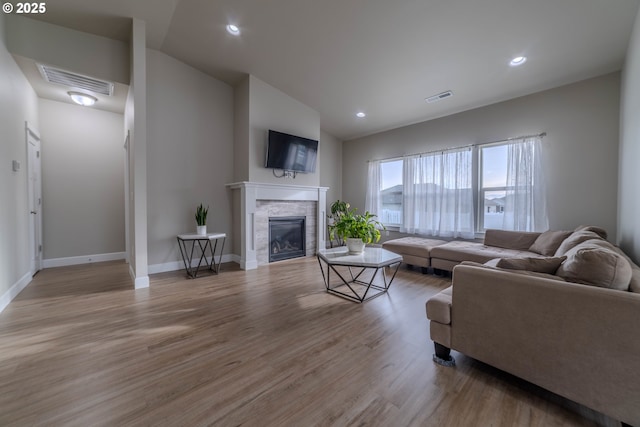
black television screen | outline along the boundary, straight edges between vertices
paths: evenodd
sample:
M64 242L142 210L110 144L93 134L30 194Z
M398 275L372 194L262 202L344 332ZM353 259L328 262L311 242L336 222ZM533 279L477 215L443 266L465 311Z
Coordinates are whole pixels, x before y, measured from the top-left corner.
M265 167L268 168L299 172L315 172L316 161L318 145L318 141L275 131L269 129Z

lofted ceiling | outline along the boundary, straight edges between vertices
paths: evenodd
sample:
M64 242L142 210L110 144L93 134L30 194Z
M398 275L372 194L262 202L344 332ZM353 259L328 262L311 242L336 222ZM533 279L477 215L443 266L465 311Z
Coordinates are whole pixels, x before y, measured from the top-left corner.
M345 140L482 106L621 69L640 0L268 0L55 0L47 3L47 14L31 17L78 30L123 40L129 37L131 16L146 21L148 47L159 50L232 85L250 73L320 112L322 130ZM448 90L453 91L454 96L436 103L426 103L425 98ZM529 58L523 66L509 67L509 61L520 54ZM229 22L240 26L241 36L232 36L224 29ZM363 118L355 117L359 110L368 114Z

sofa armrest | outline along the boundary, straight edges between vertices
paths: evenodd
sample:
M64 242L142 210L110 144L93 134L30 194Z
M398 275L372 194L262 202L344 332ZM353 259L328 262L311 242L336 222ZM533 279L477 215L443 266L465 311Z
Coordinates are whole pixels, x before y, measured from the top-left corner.
M476 266L461 265L454 268L453 279L452 328L451 340L452 348L491 365L525 379L549 390L633 425L640 425L640 358L640 294L594 287Z

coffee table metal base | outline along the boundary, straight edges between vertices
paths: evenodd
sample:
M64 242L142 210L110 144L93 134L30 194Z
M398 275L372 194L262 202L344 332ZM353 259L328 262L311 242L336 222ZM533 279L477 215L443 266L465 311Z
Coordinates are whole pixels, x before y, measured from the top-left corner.
M393 268L393 264L376 267L370 267L356 266L334 263L330 263L324 262L326 266L326 273L323 267L323 258L318 257L318 260L327 292L355 302L362 303L379 296L387 292L397 272L401 262L395 263L395 268ZM374 270L369 281L360 280L360 278L366 270ZM331 270L340 279L340 283L336 285L331 286ZM383 282L383 287L373 283L377 276L380 269ZM334 267L339 266L348 268L349 277L341 273ZM393 272L390 278L387 275L386 268L390 268ZM357 272L354 276L354 268ZM356 289L360 289L359 293Z

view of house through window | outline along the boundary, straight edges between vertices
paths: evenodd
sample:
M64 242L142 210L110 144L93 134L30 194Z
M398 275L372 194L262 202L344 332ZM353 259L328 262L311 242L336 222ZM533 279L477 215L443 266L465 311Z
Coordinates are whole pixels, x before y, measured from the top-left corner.
M402 220L403 212L402 208L403 190L403 160L394 160L380 163L381 183L381 188L380 192L381 200L381 211L379 214L379 220L384 224L393 226L402 224Z

